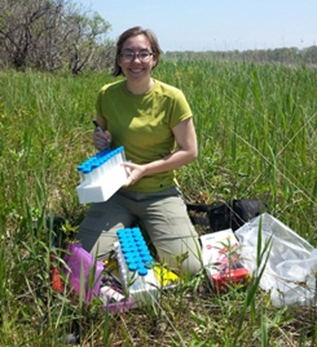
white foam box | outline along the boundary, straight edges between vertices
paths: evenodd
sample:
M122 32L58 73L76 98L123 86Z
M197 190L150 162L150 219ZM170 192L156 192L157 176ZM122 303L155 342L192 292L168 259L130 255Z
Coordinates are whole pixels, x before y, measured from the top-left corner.
M111 176L116 178L114 179L110 179L110 174L103 177L91 183L85 181L80 184L76 189L80 204L86 204L95 202L95 203L107 201L109 198L125 184L127 179L127 174L126 169L122 166L118 165L117 167L111 169Z
M202 261L214 290L219 293L225 292L228 286L228 285L239 284L249 279L249 272L243 266L240 260L239 246L239 242L235 236L232 229L224 230L201 236L200 238L202 246Z
M139 307L156 302L159 297L160 293L159 288L159 283L153 269L148 269L148 272L146 276L140 276L135 272L131 272L128 267L123 254L120 243L116 242L114 246L116 254L116 258L119 266L120 276L122 280L122 284L131 296L133 300L133 307Z
M95 203L107 201L111 196L125 184L128 176L126 168L121 164L126 161L125 158L124 148L122 146L113 150L109 149L98 153L94 156L86 160L87 163L90 160L102 157L106 158L104 163L100 164L100 166L93 170L87 176L80 171L81 184L76 187L76 189L80 204ZM109 160L105 157L110 155ZM79 167L86 163L82 163Z
M125 228L117 230L118 241L114 244L117 262L119 266L119 270L122 284L129 294L133 299L134 306L139 307L150 304L154 304L160 296L160 288L162 288L161 282L157 276L157 272L155 268L155 263L141 231L139 227L134 227L132 228Z

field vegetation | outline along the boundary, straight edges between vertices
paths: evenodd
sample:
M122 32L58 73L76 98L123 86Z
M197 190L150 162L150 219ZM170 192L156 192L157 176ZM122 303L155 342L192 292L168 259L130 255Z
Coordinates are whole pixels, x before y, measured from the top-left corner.
M269 295L262 292L254 281L245 290L233 288L223 295L214 294L203 271L196 278L187 278L176 288L163 292L160 300L155 307L146 307L115 315L100 310L98 299L87 307L66 286L63 294L52 291L50 275L50 236L44 225L46 216L59 214L68 220L63 229L67 232L75 232L88 206L79 205L75 187L80 183L76 166L95 152L92 142L95 97L100 87L114 79L105 73L84 73L75 77L65 73L52 74L30 70L20 71L2 70L0 74L0 299L0 346L65 346L65 336L72 330L74 321L80 328L80 346L229 346L317 346L316 307L284 307L278 310L270 304ZM187 201L210 203L238 198L260 198L267 203L272 214L313 245L316 245L317 213L317 109L316 97L317 69L305 65L287 66L280 64L217 61L201 59L184 60L175 59L162 59L153 77L182 88L192 108L199 142L199 157L197 161L179 170L178 177Z

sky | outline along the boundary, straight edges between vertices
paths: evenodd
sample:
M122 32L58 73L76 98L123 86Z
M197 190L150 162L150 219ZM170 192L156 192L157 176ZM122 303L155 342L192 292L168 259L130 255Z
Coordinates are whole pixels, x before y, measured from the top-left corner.
M317 0L133 0L78 0L77 4L82 4L84 8L100 14L111 26L108 36L111 39L116 40L122 32L131 27L138 25L152 29L157 35L162 51L221 51L257 49L269 49L289 47L305 48L317 44Z

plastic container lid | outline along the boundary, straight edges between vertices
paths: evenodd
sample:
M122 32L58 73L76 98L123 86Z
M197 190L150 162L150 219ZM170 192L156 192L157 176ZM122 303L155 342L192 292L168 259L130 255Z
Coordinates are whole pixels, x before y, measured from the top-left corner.
M144 267L142 267L138 269L138 274L141 276L146 276L148 273L148 269Z
M137 263L132 263L130 264L129 265L129 271L134 272L138 269L138 267Z

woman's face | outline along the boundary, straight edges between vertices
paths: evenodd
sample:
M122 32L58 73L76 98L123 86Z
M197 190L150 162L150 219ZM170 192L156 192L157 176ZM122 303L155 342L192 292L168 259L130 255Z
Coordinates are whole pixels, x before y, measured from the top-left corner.
M118 59L118 63L121 68L123 73L129 82L136 83L141 83L146 81L150 78L152 69L157 63L157 59L152 52L150 43L148 39L145 35L141 34L130 38L125 41L122 47L121 54Z

